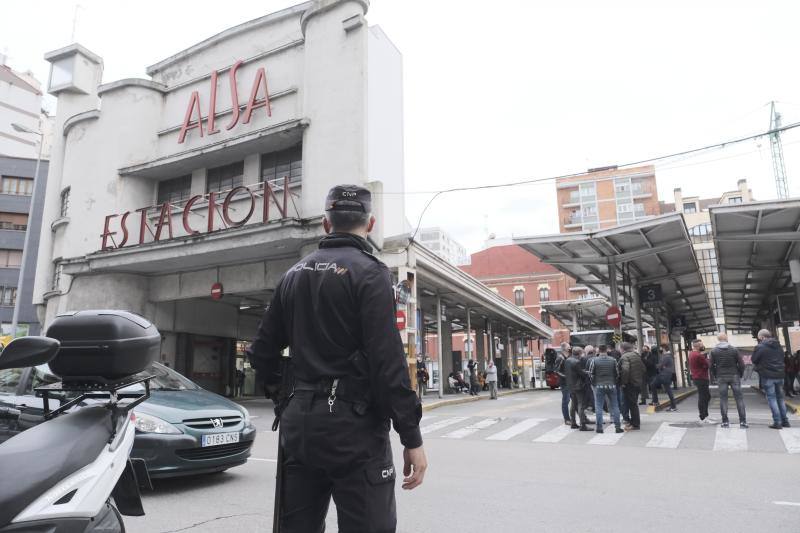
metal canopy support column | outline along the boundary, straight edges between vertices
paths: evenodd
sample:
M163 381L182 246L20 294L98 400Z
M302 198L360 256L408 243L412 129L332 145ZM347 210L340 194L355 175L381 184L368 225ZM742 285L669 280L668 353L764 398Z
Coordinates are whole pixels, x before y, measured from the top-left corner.
M652 315L654 320L654 324L656 340L656 346L661 346L662 342L661 341L661 336L660 313L660 308L656 307L652 309Z
M577 308L575 305L572 309L573 331L575 333L579 332L580 330L578 319L578 315Z
M481 372L486 370L485 336L484 333L484 329L476 327L475 334L475 354L478 365L478 368Z
M472 340L471 317L470 308L467 306L465 310L466 314L466 352L468 360L472 360L474 348Z
M637 352L641 353L643 348L644 342L642 324L641 304L638 291L638 287L633 287L632 291L632 295L635 318L635 324L638 348Z
M616 264L609 260L608 267L609 284L611 305L618 308L618 291L616 269ZM621 333L621 325L622 321L621 320L619 328L614 328L615 330L618 329Z
M436 297L436 310L437 344L438 366L438 397L439 399L443 398L444 392L444 388L443 384L445 379L443 373L443 344L442 340L443 336L442 319L442 309L441 296L437 294Z
M515 370L516 364L516 356L512 356L511 332L511 328L507 326L507 336L506 353L507 367L511 371Z

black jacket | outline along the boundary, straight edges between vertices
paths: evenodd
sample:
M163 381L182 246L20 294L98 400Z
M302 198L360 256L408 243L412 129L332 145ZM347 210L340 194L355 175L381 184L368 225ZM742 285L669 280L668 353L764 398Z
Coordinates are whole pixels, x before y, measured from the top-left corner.
M759 343L753 351L752 360L755 369L762 378L773 379L783 379L785 367L784 360L784 353L780 344L776 339L770 338L763 342Z
M583 388L587 382L588 378L585 372L585 368L582 360L576 356L571 356L564 362L564 370L567 385L571 392L576 392Z
M711 350L711 371L714 376L721 379L732 379L738 376L741 377L744 370L744 361L736 348L726 342L721 342L716 347Z
M647 377L651 378L655 377L658 373L658 354L651 350L642 356L643 362L645 366L646 372Z
M331 234L322 239L318 249L289 269L278 283L269 308L264 315L249 353L251 363L266 384L276 384L282 350L289 345L294 378L308 382L317 382L326 378L339 378L356 374L351 357L359 350L366 356L371 392L381 415L391 418L404 446L414 448L423 444L420 432L421 404L411 388L403 345L396 326L395 301L388 267L372 255L367 241L352 234Z

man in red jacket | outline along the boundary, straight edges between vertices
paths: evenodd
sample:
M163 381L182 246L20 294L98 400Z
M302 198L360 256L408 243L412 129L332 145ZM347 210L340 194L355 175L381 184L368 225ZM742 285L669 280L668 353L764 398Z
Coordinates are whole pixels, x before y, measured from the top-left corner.
M713 420L709 417L708 408L710 400L709 383L709 362L704 350L703 342L698 339L692 340L692 350L689 355L688 360L691 376L698 391L698 407L700 420L709 423L713 423Z

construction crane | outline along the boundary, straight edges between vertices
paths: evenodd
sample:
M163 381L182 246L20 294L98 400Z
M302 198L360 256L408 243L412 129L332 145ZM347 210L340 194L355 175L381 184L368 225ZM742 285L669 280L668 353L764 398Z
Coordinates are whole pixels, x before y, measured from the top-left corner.
M775 110L775 101L771 101L771 111L769 133L777 194L779 199L784 199L789 197L787 178L779 129L781 126L781 115Z

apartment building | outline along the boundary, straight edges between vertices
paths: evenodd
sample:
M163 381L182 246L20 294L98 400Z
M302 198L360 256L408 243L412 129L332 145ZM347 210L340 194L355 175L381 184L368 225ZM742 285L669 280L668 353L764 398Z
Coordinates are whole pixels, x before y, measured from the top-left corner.
M558 179L556 183L560 232L589 231L606 228L660 214L654 166L649 165L623 169L613 166L590 169L584 174L574 177Z

